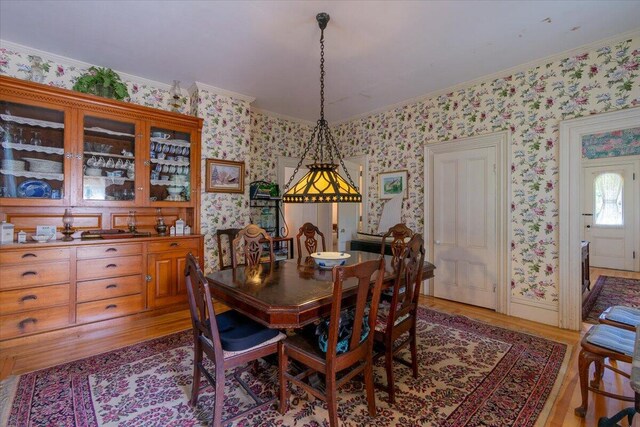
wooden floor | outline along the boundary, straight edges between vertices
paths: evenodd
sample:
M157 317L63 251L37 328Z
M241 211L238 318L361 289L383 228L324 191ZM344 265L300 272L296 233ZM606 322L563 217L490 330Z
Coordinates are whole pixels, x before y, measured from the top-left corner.
M92 330L78 333L71 337L36 343L26 343L18 346L2 348L0 356L0 379L79 359L190 328L191 325L187 309L181 311L147 318L132 323L125 329L119 328L116 333L111 330ZM429 297L421 297L421 304L445 312L462 315L495 325L538 335L570 345L573 350L562 385L546 425L555 427L588 426L596 426L599 417L605 415L610 416L631 404L627 403L590 394L588 415L583 419L574 415L573 410L580 402L580 394L577 367L577 359L580 338L590 326L585 324L582 332L573 332L517 318L502 315L486 309ZM630 395L631 391L627 380L606 370L604 379L604 383L611 391ZM591 272L592 284L601 275L635 278L640 278L640 273L621 272L593 268ZM640 416L636 416L634 425L640 426ZM630 369L621 365L622 369Z

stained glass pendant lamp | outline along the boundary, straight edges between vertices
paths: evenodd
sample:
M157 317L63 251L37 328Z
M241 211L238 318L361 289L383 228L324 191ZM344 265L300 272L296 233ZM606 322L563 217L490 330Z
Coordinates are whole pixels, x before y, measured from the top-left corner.
M320 45L321 49L320 72L320 117L305 148L300 160L284 189L283 201L287 203L305 203L362 202L362 197L347 170L331 133L327 122L324 117L324 31L330 18L327 13L319 13L316 18L321 30ZM295 185L291 184L304 160L312 150L313 164L306 165L309 171ZM337 172L338 166L337 162L342 166L346 179Z

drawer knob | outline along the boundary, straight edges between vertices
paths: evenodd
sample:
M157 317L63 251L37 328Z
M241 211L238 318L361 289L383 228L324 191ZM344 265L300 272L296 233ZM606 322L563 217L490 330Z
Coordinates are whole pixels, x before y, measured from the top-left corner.
M117 284L110 284L106 286L106 289L112 289L117 287Z
M117 305L115 304L110 304L106 306L106 309L112 309L117 308Z
M22 272L22 277L30 276L33 275L37 275L37 272L33 271L27 271L23 273Z
M169 245L172 247L178 247L179 245L179 243L175 242L173 242Z
M116 268L117 266L117 264L115 264L111 263L113 264L109 264L105 267L108 268Z
M37 257L37 255L33 253L26 253L24 254L23 254L21 258L22 258Z
M32 294L28 295L27 295L21 298L21 302L24 302L30 300L37 300L37 296Z
M105 253L106 252L117 252L117 248L109 247L111 248L106 249Z
M25 328L27 324L32 323L34 324L37 323L37 319L33 318L30 317L23 320L18 323L18 327L21 329L23 329Z

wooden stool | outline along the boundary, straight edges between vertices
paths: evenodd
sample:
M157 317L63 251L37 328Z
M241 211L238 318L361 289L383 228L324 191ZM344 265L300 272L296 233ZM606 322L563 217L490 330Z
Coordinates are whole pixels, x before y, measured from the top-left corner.
M579 373L582 402L581 406L575 408L575 415L584 417L588 407L588 390L612 398L627 401L634 402L634 397L618 395L600 389L600 384L605 367L630 379L629 374L604 362L607 357L611 360L632 363L636 333L608 325L600 324L592 327L583 338L581 342L581 350L579 356ZM594 379L589 384L588 380L589 368L592 362L595 362Z
M606 324L634 332L636 330L636 326L640 324L640 309L631 307L621 306L612 306L605 310L599 317L599 323Z

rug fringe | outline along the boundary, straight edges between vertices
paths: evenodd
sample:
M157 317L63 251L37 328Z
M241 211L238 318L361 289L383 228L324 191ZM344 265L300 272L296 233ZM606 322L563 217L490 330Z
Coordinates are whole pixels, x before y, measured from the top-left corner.
M11 412L12 405L17 389L17 384L18 386L20 376L9 376L4 380L0 381L0 426L6 426Z

